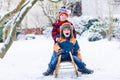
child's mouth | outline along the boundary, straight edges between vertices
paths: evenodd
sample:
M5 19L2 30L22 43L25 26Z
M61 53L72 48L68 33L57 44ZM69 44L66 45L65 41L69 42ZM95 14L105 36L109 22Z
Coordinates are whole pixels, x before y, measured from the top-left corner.
M66 35L69 35L69 33L66 33Z

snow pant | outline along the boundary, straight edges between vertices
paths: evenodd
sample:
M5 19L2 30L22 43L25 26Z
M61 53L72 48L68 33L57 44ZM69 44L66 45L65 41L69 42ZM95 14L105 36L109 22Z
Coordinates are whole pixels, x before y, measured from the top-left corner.
M58 56L57 56L55 51L54 51L49 64L49 68L53 70L55 70L58 60ZM84 69L85 67L85 65L77 56L73 55L73 57L74 61L79 69ZM62 54L61 62L64 61L71 61L70 55L64 56Z

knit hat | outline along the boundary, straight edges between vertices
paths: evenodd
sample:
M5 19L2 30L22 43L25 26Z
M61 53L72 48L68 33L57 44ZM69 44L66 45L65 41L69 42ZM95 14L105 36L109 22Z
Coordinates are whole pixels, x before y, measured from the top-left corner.
M70 37L73 37L73 32L72 25L69 23L65 23L61 25L60 28L60 36L61 38L65 38L64 33L63 35L63 30L67 28L68 29L70 30Z
M64 7L60 7L62 8L59 10L58 18L60 19L60 17L63 13L64 14L68 17L68 13L66 7L62 6Z

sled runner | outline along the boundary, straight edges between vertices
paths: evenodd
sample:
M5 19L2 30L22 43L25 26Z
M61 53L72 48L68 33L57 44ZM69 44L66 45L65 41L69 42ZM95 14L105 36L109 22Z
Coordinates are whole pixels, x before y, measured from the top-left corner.
M61 59L62 55L60 54L58 58L58 60L55 71L55 77L59 76L58 75L58 71L60 67ZM69 53L71 60L72 65L73 64L75 71L77 78L78 76L78 71L75 63L71 52L69 52ZM66 62L65 60L64 62Z

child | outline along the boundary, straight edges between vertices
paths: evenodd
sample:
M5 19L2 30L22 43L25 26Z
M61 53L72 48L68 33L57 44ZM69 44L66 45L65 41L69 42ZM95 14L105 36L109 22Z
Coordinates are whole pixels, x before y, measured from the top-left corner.
M68 13L65 7L61 7L60 11L59 9L58 19L59 20L57 20L53 23L52 30L52 37L55 43L57 39L58 38L60 37L60 26L64 23L70 23L72 26L72 23L66 19L68 19ZM76 39L76 32L74 26L73 29L73 35Z
M71 61L70 57L69 52L72 52L72 49L74 49L74 53L72 53L73 57L74 60L78 68L78 72L79 71L83 74L89 74L93 73L93 70L87 69L85 64L82 62L82 57L81 60L78 56L80 49L77 41L74 37L73 35L73 31L72 27L70 23L65 23L61 26L60 31L60 38L58 38L54 46L54 50L55 56L51 63L50 63L48 68L46 72L43 73L44 76L47 76L53 74L54 70L55 70L58 59L58 55L59 57L58 53L61 53L62 56L61 61Z

